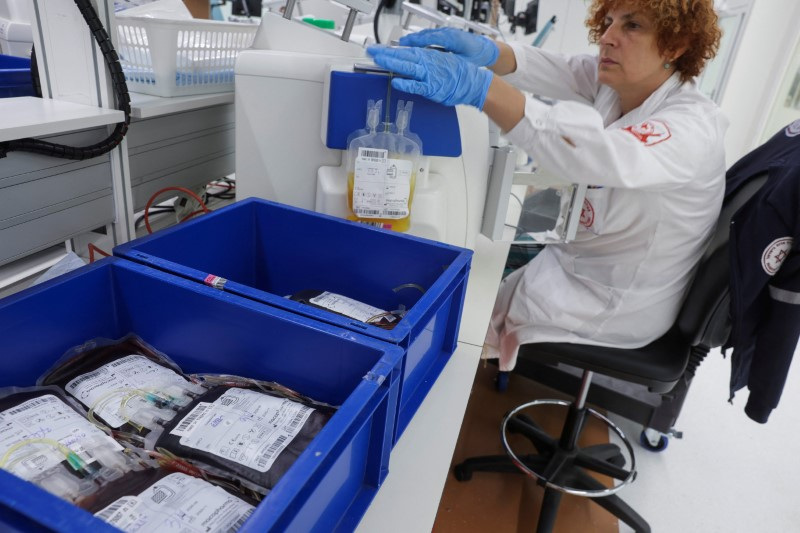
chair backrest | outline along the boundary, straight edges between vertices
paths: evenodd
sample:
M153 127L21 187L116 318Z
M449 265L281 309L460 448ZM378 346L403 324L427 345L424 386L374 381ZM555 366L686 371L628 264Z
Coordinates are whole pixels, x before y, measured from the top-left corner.
M727 200L721 211L716 228L708 248L699 264L694 278L683 304L676 323L680 332L692 346L704 345L709 348L720 346L726 342L730 329L729 300L729 238L731 219L738 209L756 193L767 179L766 172L750 180Z

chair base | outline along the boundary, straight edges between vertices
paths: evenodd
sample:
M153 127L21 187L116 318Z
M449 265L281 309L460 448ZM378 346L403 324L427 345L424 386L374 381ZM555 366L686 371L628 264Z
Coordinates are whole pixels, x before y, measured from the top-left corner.
M547 434L529 416L514 413L523 407L516 408L504 422L509 431L526 436L537 452L523 456L500 455L470 458L454 467L454 473L457 480L468 481L474 472L525 473L537 479L537 483L546 489L537 527L537 533L550 533L554 525L563 492L593 497L594 501L638 532L649 533L650 528L646 521L620 498L613 493L617 487L610 490L592 476L589 472L595 472L621 480L632 480L635 471L623 469L626 460L619 446L609 443L580 448L575 445L589 410L569 403L569 411L562 435L557 439ZM533 404L550 403L567 403L559 401L540 401ZM632 448L619 430L612 426L622 436L631 453Z

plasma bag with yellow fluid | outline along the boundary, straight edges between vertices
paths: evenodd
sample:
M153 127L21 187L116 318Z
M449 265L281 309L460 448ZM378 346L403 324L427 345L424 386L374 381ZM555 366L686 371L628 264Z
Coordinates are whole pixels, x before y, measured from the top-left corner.
M347 191L348 219L403 233L409 229L412 203L421 149L421 139L408 131L413 102L400 100L398 104L395 122L388 122L388 111L386 121L380 122L383 100L368 100L366 128L357 130L348 136L347 168L348 184Z

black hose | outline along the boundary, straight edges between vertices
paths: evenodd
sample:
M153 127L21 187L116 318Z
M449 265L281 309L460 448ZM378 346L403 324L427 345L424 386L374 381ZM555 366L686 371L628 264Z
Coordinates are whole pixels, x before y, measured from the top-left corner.
M379 32L378 28L380 15L382 11L386 5L388 0L380 0L376 8L373 20L373 25L374 37L377 45L381 43L379 36Z
M5 157L9 151L21 151L74 160L82 160L96 157L108 153L119 145L127 132L130 121L130 99L123 71L119 61L119 57L114 49L110 38L92 5L90 0L74 0L102 52L104 60L108 68L117 99L117 106L124 114L124 121L117 124L113 132L105 139L97 143L83 147L75 147L29 138L22 139L0 143L0 158Z

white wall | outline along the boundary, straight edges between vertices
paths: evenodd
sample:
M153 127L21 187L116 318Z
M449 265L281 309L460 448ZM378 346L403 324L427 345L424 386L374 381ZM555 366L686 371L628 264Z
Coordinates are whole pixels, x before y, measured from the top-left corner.
M755 0L738 52L734 60L721 105L731 123L726 138L726 158L729 166L746 153L761 143L768 117L785 75L800 35L800 3L796 0Z

